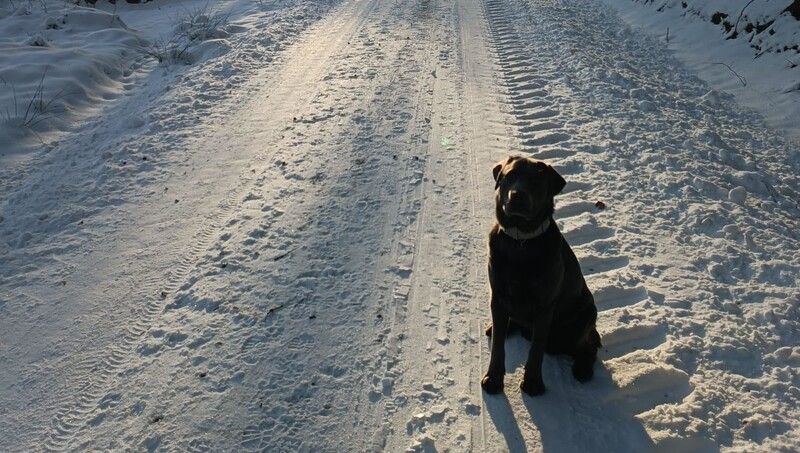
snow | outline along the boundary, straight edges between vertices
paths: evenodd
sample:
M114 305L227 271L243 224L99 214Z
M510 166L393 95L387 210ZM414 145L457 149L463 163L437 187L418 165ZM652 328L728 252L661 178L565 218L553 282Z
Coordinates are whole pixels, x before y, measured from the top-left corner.
M0 406L0 443L5 451L490 451L797 451L800 447L800 358L798 92L795 62L797 38L797 21L782 12L789 2L753 2L740 23L771 24L775 34L746 32L732 39L710 19L718 10L736 18L746 2L665 2L525 0L169 1L111 5L101 0L94 9L51 0L0 4ZM506 393L489 397L478 386L488 360L485 238L493 219L492 165L511 153L546 159L569 181L557 202L555 218L576 253L598 306L603 348L591 383L575 383L566 357L546 357L543 369L548 393L531 399L516 388L530 343L519 336L508 338ZM32 105L49 120L26 125L24 111L42 85Z
M633 0L603 0L616 9L627 23L641 29L668 47L672 53L712 88L733 94L740 103L759 112L767 122L796 140L800 139L800 96L797 91L800 80L800 27L790 11L791 0L774 1L726 0L667 0L656 2ZM713 21L715 15L719 15L719 20ZM737 32L734 39L734 25Z
M69 130L69 117L82 111L94 111L117 98L135 83L133 75L137 65L130 62L135 56L135 50L143 45L142 36L128 28L119 17L97 10L82 8L66 10L52 6L46 11L32 3L21 3L17 9L6 3L0 10L0 34L3 51L0 55L0 82L4 86L0 93L0 105L3 109L2 124L3 133L18 137L33 134L45 128ZM4 162L12 150L6 148L3 158Z

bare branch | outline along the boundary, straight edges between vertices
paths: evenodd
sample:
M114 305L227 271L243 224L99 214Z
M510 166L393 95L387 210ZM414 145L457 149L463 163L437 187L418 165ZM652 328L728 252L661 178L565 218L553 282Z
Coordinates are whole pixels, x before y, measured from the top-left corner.
M739 80L741 82L743 86L747 86L747 82L746 79L735 71L728 65L724 63L720 62L712 62L711 64L721 65L724 66L730 70Z
M738 33L737 27L740 20L741 19L746 8L756 0L751 0L742 8L734 26L732 35L734 35Z

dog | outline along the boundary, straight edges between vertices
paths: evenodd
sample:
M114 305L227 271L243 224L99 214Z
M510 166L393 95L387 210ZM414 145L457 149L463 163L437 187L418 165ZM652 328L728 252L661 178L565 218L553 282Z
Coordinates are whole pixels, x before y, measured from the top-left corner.
M593 376L593 368L601 342L596 327L597 311L592 294L588 288L576 257L553 219L554 197L562 191L567 183L554 168L544 162L520 156L511 156L493 166L496 221L490 232L488 241L491 323L487 328L487 335L491 336L491 349L488 370L481 380L481 386L489 395L503 392L505 369L505 340L510 330L519 329L530 335L532 342L520 387L527 395L536 396L546 392L542 376L543 353L570 355L574 360L571 374L580 382L588 382Z

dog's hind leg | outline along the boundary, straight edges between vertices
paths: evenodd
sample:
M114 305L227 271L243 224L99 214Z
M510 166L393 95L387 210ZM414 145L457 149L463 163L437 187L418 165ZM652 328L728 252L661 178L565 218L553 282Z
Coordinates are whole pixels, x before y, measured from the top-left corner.
M531 329L517 322L510 318L508 325L507 335L511 335L519 333L530 342L532 338L531 333ZM491 338L492 336L492 328L493 324L491 322L486 325L485 330L485 335Z
M594 375L594 364L597 360L597 351L600 347L600 335L593 326L587 333L586 338L581 340L571 357L576 360L572 365L572 376L580 382L587 382L591 380Z
M513 320L510 320L509 325L509 332L514 333L519 332L522 336L524 338L529 341L532 341L532 335L531 328L517 322Z
M573 353L571 354L574 360L572 371L574 378L580 382L586 382L592 379L593 375L593 366L597 359L597 351L601 346L600 337L593 323L587 329L585 334L579 341Z
M576 333L574 347L570 353L574 360L572 371L574 378L580 382L586 382L592 379L593 375L593 366L597 359L597 352L601 345L600 336L596 329L597 311L592 294L587 287L584 286L581 304L583 307L582 312L577 320L578 326Z

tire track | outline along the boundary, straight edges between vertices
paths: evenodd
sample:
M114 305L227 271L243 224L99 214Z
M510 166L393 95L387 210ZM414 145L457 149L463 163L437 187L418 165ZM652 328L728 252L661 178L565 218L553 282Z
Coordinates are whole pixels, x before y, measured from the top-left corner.
M374 324L378 337L364 339L378 344L377 359L365 369L355 370L325 364L321 370L322 378L336 382L338 387L345 387L344 379L354 380L359 388L358 397L353 404L357 418L349 421L369 433L356 439L350 448L356 449L356 443L363 440L365 451L382 451L386 441L385 419L397 409L393 389L400 376L394 368L398 351L409 288L415 248L412 236L418 227L417 218L421 203L419 192L427 156L422 145L429 118L428 86L432 77L426 73L427 61L418 56L430 57L434 42L426 40L432 28L422 12L416 14L408 3L398 2L388 6L389 11L381 11L380 17L388 17L373 25L358 38L370 46L352 50L352 60L341 64L336 72L346 80L348 74L369 66L377 75L389 70L387 77L376 77L372 87L358 94L367 104L358 110L357 121L359 131L353 144L357 151L356 160L369 161L382 160L384 165L390 164L394 170L363 170L366 174L351 182L344 196L361 197L367 192L375 193L371 178L379 176L389 178L380 184L392 188L392 197L381 200L387 207L386 218L376 219L367 215L357 218L351 214L346 218L337 220L330 230L350 228L360 222L378 220L384 243L390 243L379 254L376 249L372 255L384 257L370 269L389 268L384 272L369 273L366 279L374 278L373 286L378 289L379 304L363 315ZM280 437L275 428L281 422L268 419L261 424L246 427L242 448L260 451L276 447L276 439ZM353 244L343 238L335 255L347 256ZM395 47L399 50L387 54L397 60L386 59L384 54L377 55L373 48ZM392 138L392 143L376 151L370 144L383 142L381 133ZM409 34L410 39L388 43L389 36L397 33ZM259 391L252 399L249 410L257 403L265 400L265 392ZM397 97L397 102L383 102L388 91ZM406 29L403 25L419 15L423 18ZM340 410L323 408L325 415L341 414ZM267 358L273 348L264 348L261 354ZM322 450L332 451L333 445L318 445ZM357 229L352 231L366 241L367 237ZM370 283L361 278L356 284ZM331 423L338 423L336 418L330 417ZM359 351L352 343L348 348ZM424 50L420 52L420 43L424 43Z
M517 108L506 111L508 95L496 82L497 56L490 47L488 15L484 2L476 0L459 4L456 18L458 27L460 64L466 80L461 87L466 141L463 148L468 160L469 187L468 191L472 217L467 221L475 235L471 238L468 256L469 262L467 276L475 284L468 289L473 303L466 331L463 335L467 338L465 350L461 355L470 358L461 365L469 370L466 376L467 382L461 383L462 393L470 395L465 407L467 415L471 417L467 451L506 451L505 443L509 451L526 451L525 440L534 429L522 434L510 410L494 410L492 401L485 399L479 382L488 362L488 350L483 340L488 310L487 295L488 281L486 273L485 236L490 226L491 213L485 208L493 204L492 178L490 170L493 164L521 146L515 128ZM533 93L529 92L515 95L525 108L538 108L548 104L532 99ZM532 79L525 69L526 64L510 63L511 68L522 68L514 74L525 74L519 81L525 83ZM530 439L531 450L542 449L538 439Z
M605 445L616 445L629 451L641 451L654 445L639 422L631 417L660 405L678 402L691 392L688 375L664 364L653 363L644 374L622 383L615 375L620 363L651 361L641 348L655 349L665 342L664 328L654 323L630 324L625 315L629 307L646 307L654 303L631 264L631 258L620 253L622 240L614 229L603 226L605 213L588 201L600 193L590 181L591 175L583 153L592 152L591 137L585 139L575 127L582 120L574 109L582 101L570 98L568 89L560 84L561 70L557 53L551 49L558 41L541 38L553 24L547 22L547 6L530 11L525 7L498 0L484 0L491 38L497 57L501 83L505 89L520 143L517 152L550 162L568 180L567 191L559 197L555 217L567 240L573 247L595 298L599 313L598 327L608 347L600 355L605 364L592 383L584 386L574 383L567 364L557 358L548 358L545 380L548 384L548 396L536 399L522 398L536 426L540 430L545 449L549 430L559 429L541 413L552 412L552 398L566 400L580 423L565 422L562 426L570 426L572 436L560 447L593 451L598 439L606 439ZM580 183L570 190L576 180ZM550 417L564 417L550 413Z
M50 424L50 431L42 446L45 451L63 451L69 448L80 431L90 425L87 417L108 391L108 384L117 374L129 355L153 322L162 312L171 295L184 286L191 271L218 235L225 222L236 209L240 208L244 195L258 179L251 169L263 162L272 160L268 157L275 152L268 148L251 159L242 172L237 184L224 195L213 213L207 217L195 234L194 245L177 260L175 267L166 278L160 275L149 276L137 283L135 291L124 297L143 301L142 306L129 319L135 319L134 323L125 327L125 332L115 345L98 352L90 352L88 357L78 358L80 365L75 371L76 375L86 377L86 381L77 390L68 392L77 396L62 402ZM294 54L308 56L303 59L288 59L287 65L267 86L264 93L281 92L303 92L299 88L314 83L333 62L325 57L336 53L347 44L348 39L359 31L379 1L350 2L336 12L333 17L315 26L306 36L317 36L293 49ZM283 112L272 122L281 122L300 106L307 104L316 95L312 92L301 101L291 96L273 96L278 102L269 104L273 112ZM338 31L336 35L319 36L327 27ZM276 124L269 129L278 129Z
M587 173L577 151L570 150L576 134L564 125L569 122L569 116L560 112L557 105L569 103L550 89L543 88L553 84L557 77L555 72L559 69L552 64L551 56L541 51L536 52L530 47L520 49L520 43L537 42L529 36L522 37L512 28L507 3L493 0L485 0L492 38L496 46L500 68L513 110L523 153L550 162L564 175L580 178ZM619 270L625 269L631 261L628 257L594 253L596 249L619 248L614 229L601 226L602 212L585 199L591 197L595 191L592 184L587 184L564 196L559 202L568 203L565 207L557 207L555 216L567 240L575 249L585 273L596 282ZM599 286L593 290L600 311L634 304L647 299L647 293L643 287L626 288L614 286ZM504 66L509 61L513 63L524 63L536 70L535 74L519 76L519 70L510 76ZM526 104L530 98L540 99L541 103L532 107ZM558 145L558 149L541 145ZM524 59L516 55L525 55Z
M478 344L472 321L475 317L473 301L486 277L475 272L473 254L482 248L472 234L479 222L475 207L481 203L472 192L483 185L473 182L486 177L472 171L473 161L478 155L466 149L503 150L509 134L501 133L507 122L494 111L480 109L481 103L469 103L465 97L463 72L465 65L475 69L485 60L472 61L473 53L463 51L472 44L461 40L473 40L473 13L464 14L462 2L442 1L421 3L431 11L432 20L429 36L436 58L428 62L427 70L434 72L430 118L430 134L419 143L420 152L427 156L421 188L415 195L419 201L413 223L403 232L401 242L414 252L409 259L401 259L401 270L411 277L395 290L397 304L387 350L391 396L386 403L386 441L381 451L425 452L451 448L455 451L480 451L480 433L473 430L473 421L480 416L480 400L474 398L474 349ZM485 121L499 128L487 134L479 125ZM491 77L491 71L483 71L482 77ZM470 161L465 173L464 160Z

